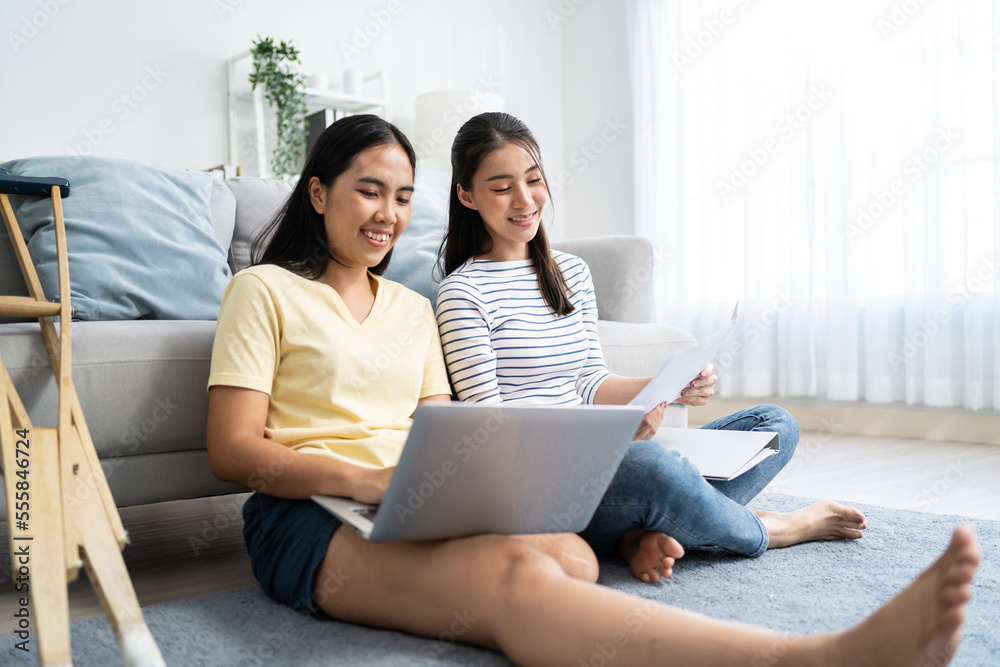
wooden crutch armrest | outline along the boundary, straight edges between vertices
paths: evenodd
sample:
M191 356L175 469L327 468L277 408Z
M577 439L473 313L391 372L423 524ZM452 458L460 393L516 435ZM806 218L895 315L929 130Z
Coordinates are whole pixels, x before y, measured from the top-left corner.
M0 173L0 194L49 197L52 186L59 186L61 198L67 198L70 194L70 183L67 179L54 177L26 177L16 176Z

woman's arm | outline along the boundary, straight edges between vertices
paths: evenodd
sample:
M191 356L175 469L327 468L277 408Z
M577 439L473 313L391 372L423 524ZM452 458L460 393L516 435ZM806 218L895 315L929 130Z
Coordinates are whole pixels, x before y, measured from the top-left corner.
M382 500L394 468L370 469L331 459L300 453L264 437L264 429L270 397L265 393L250 389L218 385L211 388L209 394L207 441L209 464L214 474L222 480L234 482L276 497L293 498L307 498L315 494L349 497L364 502L375 503Z
M437 395L429 396L419 399L418 404L422 404L426 402L452 402L451 396L446 394Z
M637 378L612 375L601 384L595 395L594 404L626 404L634 398L651 381L652 377ZM702 406L707 404L708 400L714 393L714 385L718 381L714 373L714 366L710 364L682 392L682 396L675 401L690 406Z
M594 397L594 404L623 405L628 403L651 381L652 377L638 378L611 375L605 379L599 387ZM633 440L645 440L653 437L662 422L666 405L661 403L645 415L635 435Z
M444 359L450 379L459 400L475 402L502 403L497 375L497 358L491 342L487 310L475 286L468 282L453 279L443 282L439 291L436 316Z
M637 378L611 375L599 386L594 398L594 404L628 404L652 379L651 377ZM676 402L691 406L705 406L714 392L713 386L717 381L713 365L709 364L689 386L683 390L682 395ZM645 415L635 436L636 440L649 439L654 435L662 422L666 405L662 403Z
M653 377L627 377L615 375L611 375L604 380L598 388L594 397L593 404L622 405L629 403L651 381Z

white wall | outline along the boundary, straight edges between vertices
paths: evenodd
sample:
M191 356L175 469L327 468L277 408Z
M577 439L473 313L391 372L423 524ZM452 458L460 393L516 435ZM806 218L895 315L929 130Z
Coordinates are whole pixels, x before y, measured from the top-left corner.
M559 25L563 36L564 175L569 184L564 187L564 204L556 221L556 232L568 238L608 234L634 234L634 218L632 106L625 2L618 0L591 0L579 6Z
M301 51L305 74L323 72L334 82L349 64L366 73L384 71L391 101L390 118L409 134L413 128L413 99L429 90L477 88L482 80L497 82L507 110L523 119L538 137L551 179L563 171L574 179L556 199L556 238L631 231L631 134L624 134L584 170L575 147L598 138L608 119L630 120L623 3L616 0L592 0L577 7L574 0L509 0L501 4L434 0L398 0L398 13L390 14L391 1L305 0L175 0L155 3L124 0L2 0L0 8L0 90L17 92L0 104L0 159L75 152L136 159L176 168L204 169L227 161L226 59L248 48L257 34L292 40ZM374 28L378 16L393 18L364 46L357 31ZM344 45L361 47L348 63Z

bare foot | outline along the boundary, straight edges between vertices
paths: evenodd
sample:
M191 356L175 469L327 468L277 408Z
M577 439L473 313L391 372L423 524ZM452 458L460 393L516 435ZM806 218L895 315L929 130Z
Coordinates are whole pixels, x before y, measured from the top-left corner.
M930 664L937 666L947 664L958 647L966 605L971 596L971 581L982 556L973 529L965 524L957 527L945 552L907 587L859 625L837 636L833 643L839 657L836 664L853 665L911 665L919 667Z
M761 520L768 532L769 539L768 548L780 548L808 541L848 539L858 539L862 537L862 530L866 528L864 517L860 511L829 500L823 500L802 509L786 513L778 513L759 510L753 510Z
M634 529L622 536L615 543L620 556L628 563L634 576L647 583L660 581L661 576L671 578L673 563L684 555L684 549L675 539L659 532Z

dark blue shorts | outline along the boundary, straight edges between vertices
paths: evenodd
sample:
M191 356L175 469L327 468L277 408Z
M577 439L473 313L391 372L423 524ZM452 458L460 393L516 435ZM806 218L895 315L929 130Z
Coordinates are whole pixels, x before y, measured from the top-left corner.
M244 528L243 535L250 559L254 577L271 598L298 610L305 610L316 616L325 617L316 605L313 596L313 586L316 573L326 554L334 532L342 522L311 500L277 498L257 492L252 494L243 507Z

